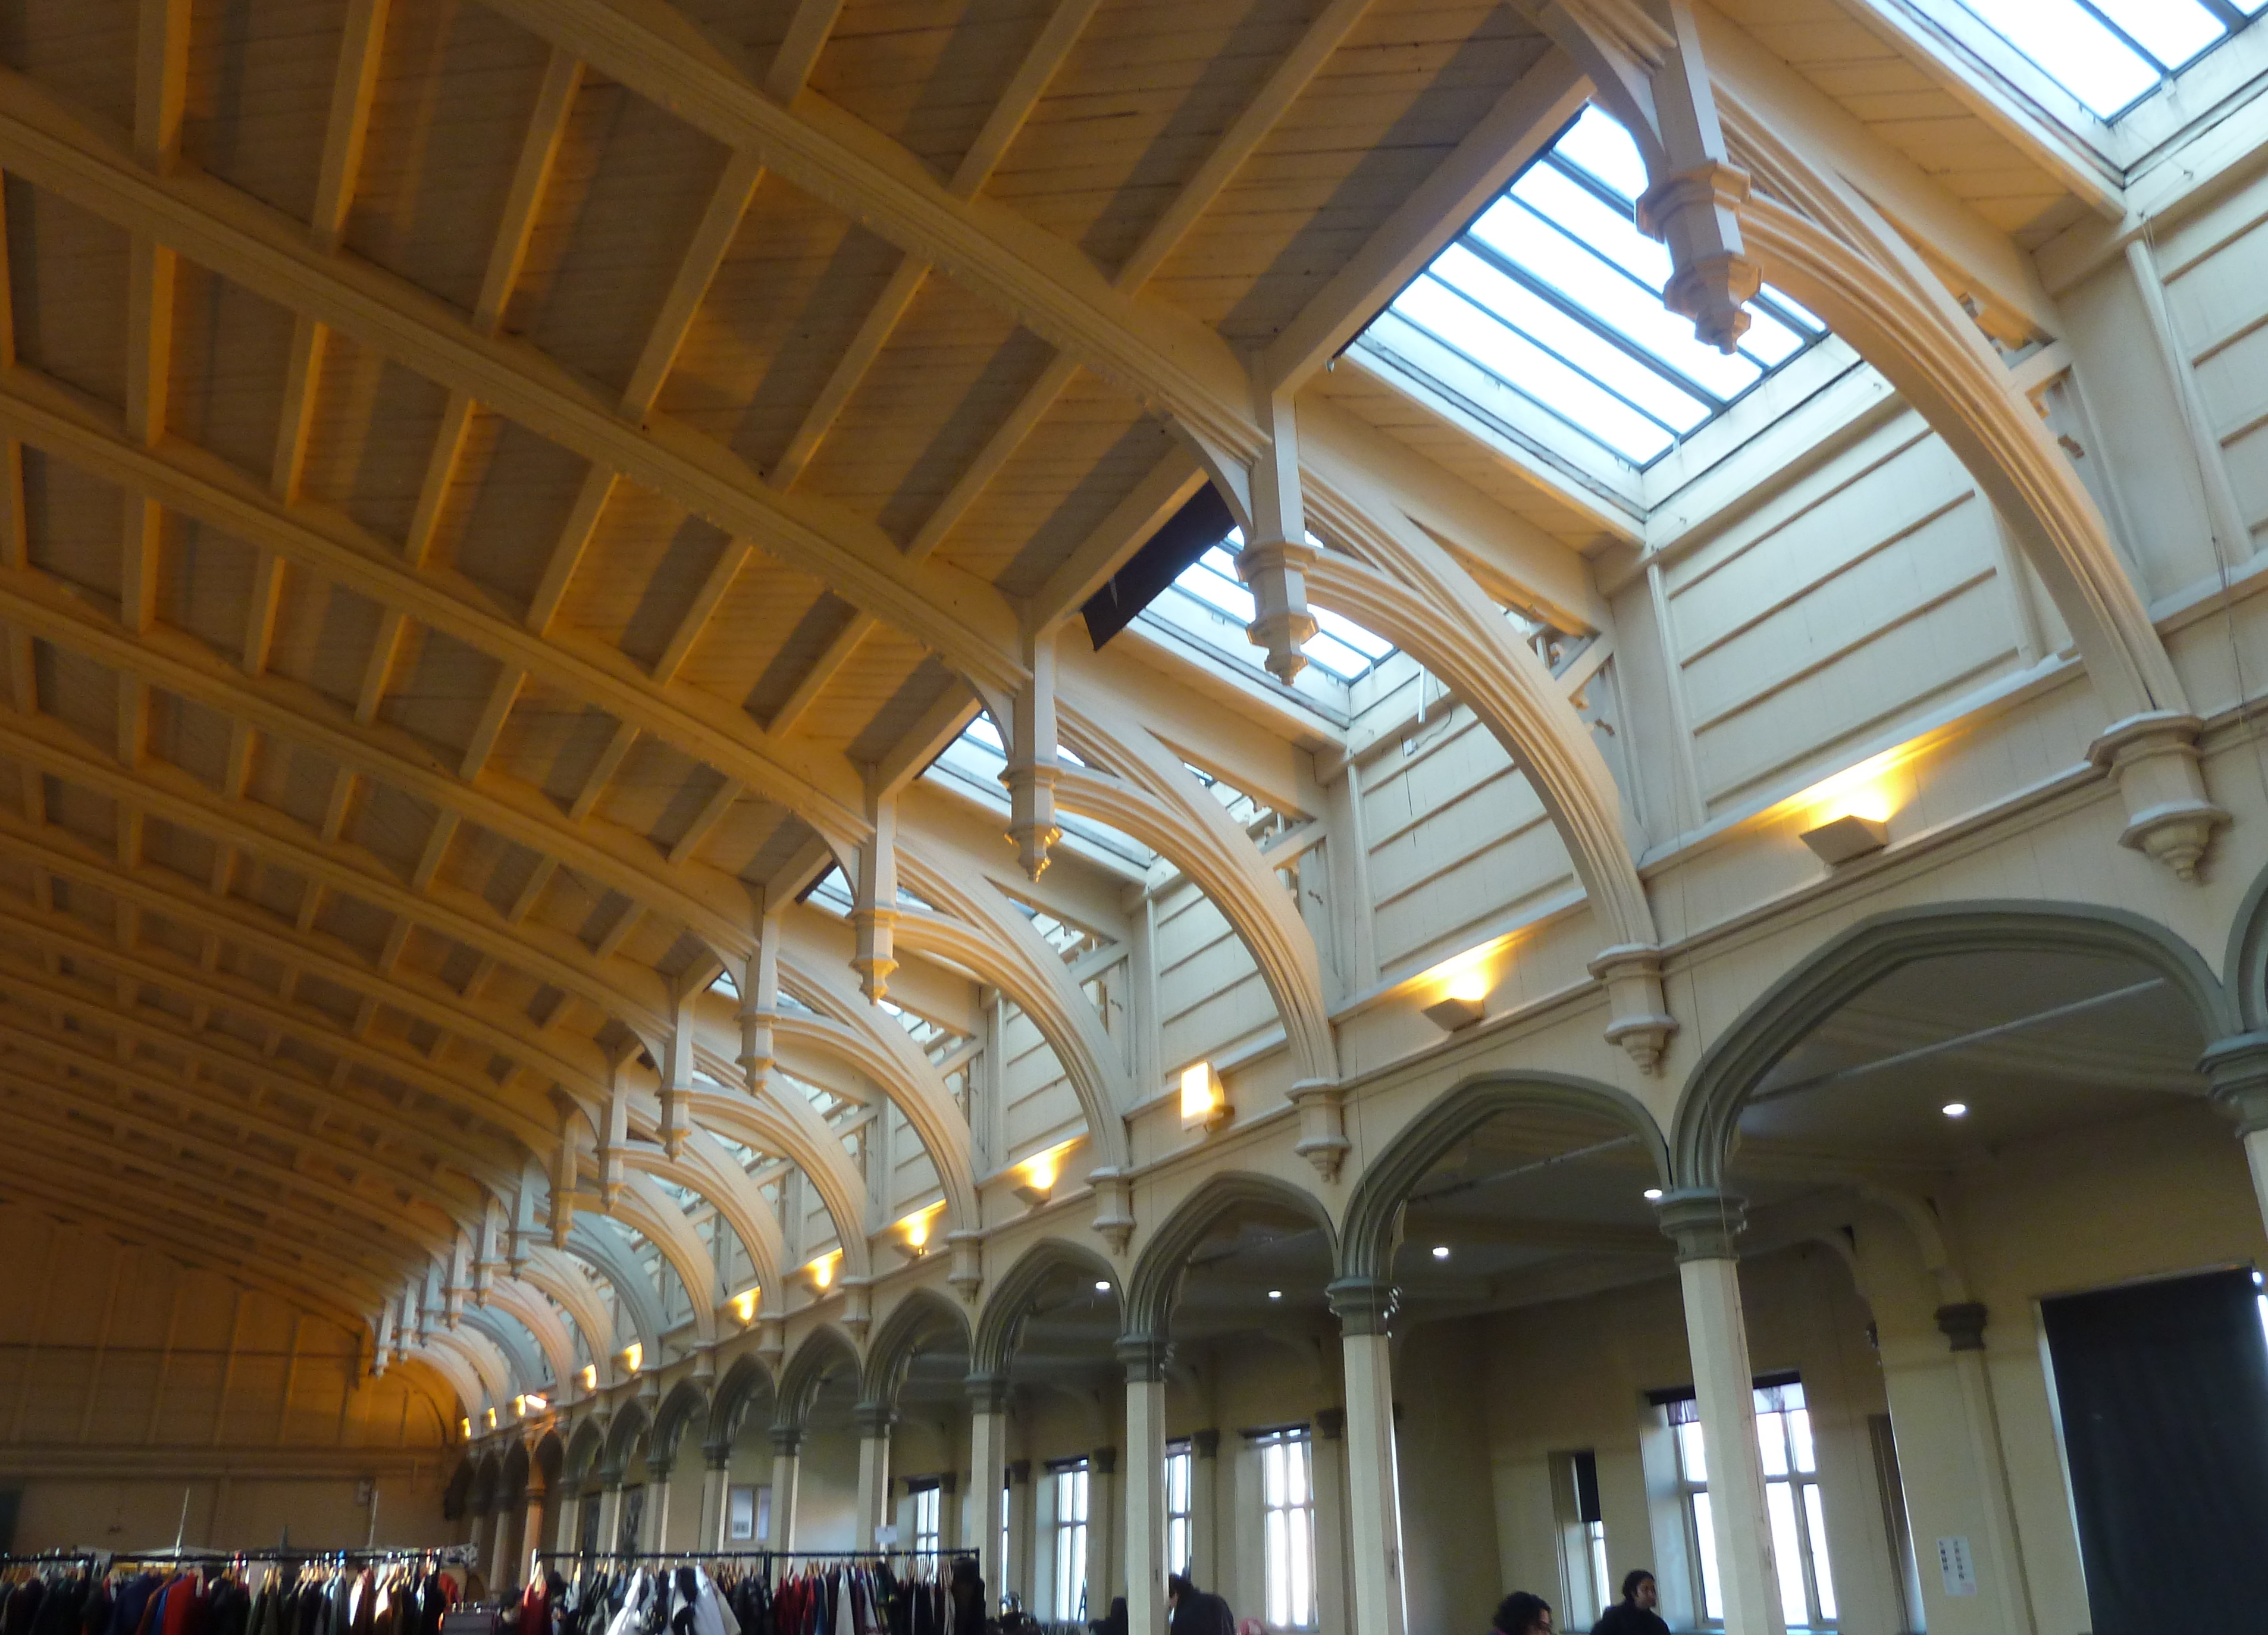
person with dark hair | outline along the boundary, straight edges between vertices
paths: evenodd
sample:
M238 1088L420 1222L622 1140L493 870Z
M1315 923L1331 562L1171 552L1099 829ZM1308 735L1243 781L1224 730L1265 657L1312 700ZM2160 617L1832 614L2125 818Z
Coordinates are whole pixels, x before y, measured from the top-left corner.
M1492 1629L1496 1635L1554 1635L1551 1607L1542 1597L1528 1592L1515 1592L1504 1598L1494 1615Z
M954 1559L947 1587L950 1635L983 1635L986 1619L985 1587L976 1559L964 1556Z
M1088 1627L1093 1635L1129 1635L1129 1616L1126 1597L1119 1596L1114 1598L1108 1613L1103 1619L1090 1622Z
M1659 1591L1653 1575L1646 1569L1633 1569L1623 1580L1621 1602L1603 1611L1594 1626L1593 1635L1668 1635L1668 1626L1658 1614Z
M1186 1575L1172 1573L1167 1580L1167 1597L1170 1612L1168 1635L1233 1635L1235 1620L1224 1597L1197 1589Z

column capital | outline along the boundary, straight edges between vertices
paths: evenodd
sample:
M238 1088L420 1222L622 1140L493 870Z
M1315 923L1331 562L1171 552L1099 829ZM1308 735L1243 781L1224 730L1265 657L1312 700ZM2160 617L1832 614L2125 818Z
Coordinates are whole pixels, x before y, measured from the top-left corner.
M2205 1049L2198 1066L2207 1076L2212 1099L2236 1116L2242 1136L2268 1129L2268 1033L2250 1033L2221 1040Z
M770 1428L770 1434L776 1454L783 1457L793 1458L799 1456L805 1429L799 1425L776 1425Z
M1096 1475L1108 1476L1116 1473L1120 1450L1115 1446L1105 1446L1093 1449L1090 1455L1091 1469Z
M730 1443L709 1443L703 1447L703 1467L711 1470L724 1470L729 1467L733 1449Z
M1190 1440L1193 1455L1197 1458L1210 1460L1218 1456L1222 1432L1218 1428L1204 1428L1191 1432Z
M1116 1344L1116 1357L1125 1371L1128 1384L1155 1383L1163 1381L1170 1348L1167 1337L1147 1333L1128 1333L1119 1337Z
M1005 1374L971 1374L964 1379L964 1389L972 1412L998 1414L1005 1411L1011 1389L1010 1381Z
M1027 1459L1011 1462L1005 1466L1005 1475L1008 1483L1016 1485L1025 1485L1030 1482L1032 1471L1032 1462Z
M1983 1334L1988 1322L1988 1309L1984 1303L1971 1301L1942 1305L1934 1313L1937 1326L1948 1340L1952 1352L1984 1351Z
M1678 1262L1738 1259L1733 1241L1745 1227L1746 1201L1737 1196L1711 1189L1683 1189L1669 1192L1654 1204L1660 1229L1676 1244Z
M863 1440L887 1439L899 1417L894 1404L881 1402L860 1402L852 1410L853 1422Z
M1343 1407L1328 1407L1317 1410L1314 1418L1314 1430L1317 1436L1322 1440L1334 1441L1343 1440L1346 1431L1346 1413Z
M666 1459L655 1459L649 1457L647 1463L648 1485L655 1485L665 1484L670 1477L674 1465L674 1461Z
M1388 1278L1359 1277L1337 1279L1327 1285L1326 1294L1345 1337L1387 1335L1399 1306L1399 1290Z

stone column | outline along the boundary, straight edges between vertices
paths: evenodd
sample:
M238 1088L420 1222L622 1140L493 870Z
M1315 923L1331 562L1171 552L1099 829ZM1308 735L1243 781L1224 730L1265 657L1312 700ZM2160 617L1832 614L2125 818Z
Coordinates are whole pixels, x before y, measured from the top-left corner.
M1744 1226L1744 1201L1719 1191L1685 1189L1670 1194L1656 1205L1662 1229L1675 1241L1698 1412L1702 1426L1727 1635L1786 1635L1756 1425L1754 1388L1734 1241Z
M803 1432L800 1426L775 1425L771 1432L774 1453L770 1520L770 1547L775 1550L789 1550L794 1548L796 1501L799 1480L799 1450Z
M1190 1533L1191 1538L1189 1575L1197 1584L1217 1588L1219 1581L1219 1550L1217 1532L1219 1509L1217 1490L1220 1432L1217 1428L1204 1428L1191 1432Z
M598 1500L598 1521L595 1548L602 1556L618 1550L622 1503L622 1477L620 1472L607 1472L602 1477L602 1486Z
M970 1374L965 1382L970 1410L970 1493L962 1511L961 1547L976 1551L988 1597L993 1602L987 1613L996 1611L1005 1565L1000 1559L1001 1511L1005 1468L1008 1381L1002 1375Z
M544 1488L531 1482L524 1495L523 1521L519 1547L519 1558L527 1581L534 1581L537 1570L534 1556L547 1546L544 1536L547 1493Z
M998 1592L1004 1597L1012 1590L1028 1612L1035 1593L1033 1562L1035 1533L1031 1462L1023 1460L1010 1462L1005 1469L1006 1478L1003 1493L1005 1545L1002 1565L1003 1579Z
M1326 1290L1342 1327L1349 1479L1348 1510L1353 1560L1353 1629L1357 1635L1404 1635L1407 1631L1389 1334L1398 1293L1388 1279L1359 1278L1336 1280Z
M515 1575L514 1527L518 1504L512 1496L499 1495L495 1507L490 1580L492 1587L508 1587L519 1581Z
M725 1534L728 1526L731 1447L730 1443L704 1445L701 1521L697 1549L719 1551L728 1547Z
M862 1402L856 1406L853 1417L859 1433L858 1482L856 1521L858 1550L877 1549L878 1530L889 1521L891 1430L897 1416L894 1408L887 1403Z
M1092 1450L1089 1459L1089 1515L1087 1592L1089 1620L1103 1617L1118 1589L1122 1542L1118 1519L1119 1448L1105 1446Z
M485 1576L491 1576L494 1564L490 1558L493 1544L492 1520L494 1513L492 1506L475 1504L468 1509L466 1543L479 1551L479 1563Z
M578 1528L582 1501L578 1487L562 1478L562 1489L556 1504L554 1523L556 1529L553 1549L563 1554L571 1554L578 1549Z
M644 1503L637 1545L641 1553L656 1553L666 1550L671 1494L672 1461L649 1459Z
M2028 1581L1989 1372L1984 1335L1989 1313L1982 1303L1964 1302L1939 1307L1934 1318L1949 1344L1962 1404L1965 1426L1982 1478L1980 1493L1986 1525L1982 1570L1990 1577L1980 1587L1997 1604L2001 1626L2017 1635L2029 1635L2033 1629Z
M1123 1494L1123 1562L1129 1635L1162 1635L1166 1629L1166 1501L1163 1481L1166 1450L1165 1366L1168 1347L1163 1337L1142 1334L1122 1336L1116 1349L1125 1371L1126 1470Z
M1348 1570L1346 1499L1348 1485L1346 1451L1347 1415L1342 1408L1322 1408L1314 1414L1312 1477L1314 1502L1314 1558L1319 1627L1322 1635L1343 1635L1347 1629L1346 1609L1352 1596Z
M2268 1033L2254 1033L2222 1040L2207 1049L2199 1064L2207 1075L2213 1101L2236 1116L2239 1134L2249 1162L2256 1198L2264 1221L2268 1223Z

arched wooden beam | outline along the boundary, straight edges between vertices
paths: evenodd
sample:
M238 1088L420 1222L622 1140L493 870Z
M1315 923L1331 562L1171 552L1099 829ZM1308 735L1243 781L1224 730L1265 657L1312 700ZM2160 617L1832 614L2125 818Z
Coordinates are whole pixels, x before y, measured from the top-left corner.
M658 1145L633 1145L624 1154L625 1167L688 1187L710 1201L747 1251L760 1283L769 1291L780 1287L784 1241L776 1215L746 1172L739 1169L707 1131L697 1125L688 1131L682 1156L674 1160Z
M640 1231L658 1248L681 1280L688 1296L696 1330L702 1344L712 1344L717 1337L717 1307L721 1295L714 1261L678 1205L645 1175L632 1172L624 1175L622 1189L611 1212Z
M752 1148L795 1163L817 1190L844 1250L846 1276L866 1276L869 1269L864 1234L865 1187L840 1141L806 1103L808 1121L782 1111L788 1097L777 1097L770 1105L745 1095L696 1086L689 1108L696 1121Z
M1115 1270L1100 1254L1080 1243L1049 1236L1029 1247L1005 1274L994 1280L976 1321L970 1372L973 1378L1005 1379L1035 1298L1051 1280L1066 1272L1109 1284L1115 1293L1120 1286Z
M614 1360L621 1346L613 1322L580 1259L545 1244L529 1246L520 1279L562 1306L574 1321L601 1384L614 1383Z
M688 1426L706 1421L710 1407L710 1398L698 1381L689 1376L678 1379L656 1411L648 1439L648 1462L674 1461L680 1439Z
M615 1289L619 1310L628 1315L634 1333L650 1360L659 1361L666 1323L656 1289L625 1238L622 1226L606 1217L578 1210L570 1228L568 1251L585 1263Z
M973 1351L974 1337L964 1307L934 1289L917 1285L874 1328L861 1371L859 1396L861 1403L895 1406L912 1359L940 1334Z
M704 1432L703 1451L711 1454L729 1450L747 1408L754 1405L760 1395L769 1402L777 1396L773 1374L762 1359L753 1352L745 1352L733 1360L716 1387Z
M1127 1283L1123 1304L1124 1332L1163 1341L1170 1335L1172 1315L1189 1258L1219 1223L1241 1211L1261 1207L1303 1218L1322 1234L1326 1252L1335 1265L1337 1258L1336 1235L1327 1205L1310 1191L1272 1176L1233 1170L1208 1177L1160 1223L1139 1255Z
M487 1339L504 1359L510 1368L512 1396L541 1391L547 1382L544 1352L526 1331L513 1332L521 1326L499 1309L487 1310L470 1305L460 1316L459 1330L469 1328Z
M563 1391L576 1378L578 1371L572 1338L554 1307L533 1286L509 1278L494 1278L487 1295L487 1303L513 1318L532 1335L551 1368L553 1386Z
M780 1376L775 1401L775 1425L801 1429L806 1425L818 1393L826 1381L841 1374L856 1380L860 1362L856 1345L833 1323L823 1323L811 1330L787 1359Z

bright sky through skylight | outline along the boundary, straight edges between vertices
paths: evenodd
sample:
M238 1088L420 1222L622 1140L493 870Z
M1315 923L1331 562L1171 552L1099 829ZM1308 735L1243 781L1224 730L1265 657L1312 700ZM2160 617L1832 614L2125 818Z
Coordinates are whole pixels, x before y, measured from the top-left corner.
M1309 661L1342 681L1351 683L1395 651L1393 644L1328 609L1312 608L1319 630L1300 650ZM1222 545L1212 547L1174 579L1175 586L1241 624L1249 624L1256 610L1251 593L1237 577L1233 551L1242 548L1241 530L1232 530Z
M1749 305L1752 324L1736 353L1726 355L1696 339L1690 321L1667 311L1660 294L1672 269L1667 248L1638 231L1633 203L1646 184L1643 163L1626 131L1592 107L1397 298L1389 310L1622 458L1641 467L1658 458L1825 333L1821 320L1775 290Z
M2268 0L1959 0L1962 4L2104 121L2112 120L2268 8Z

